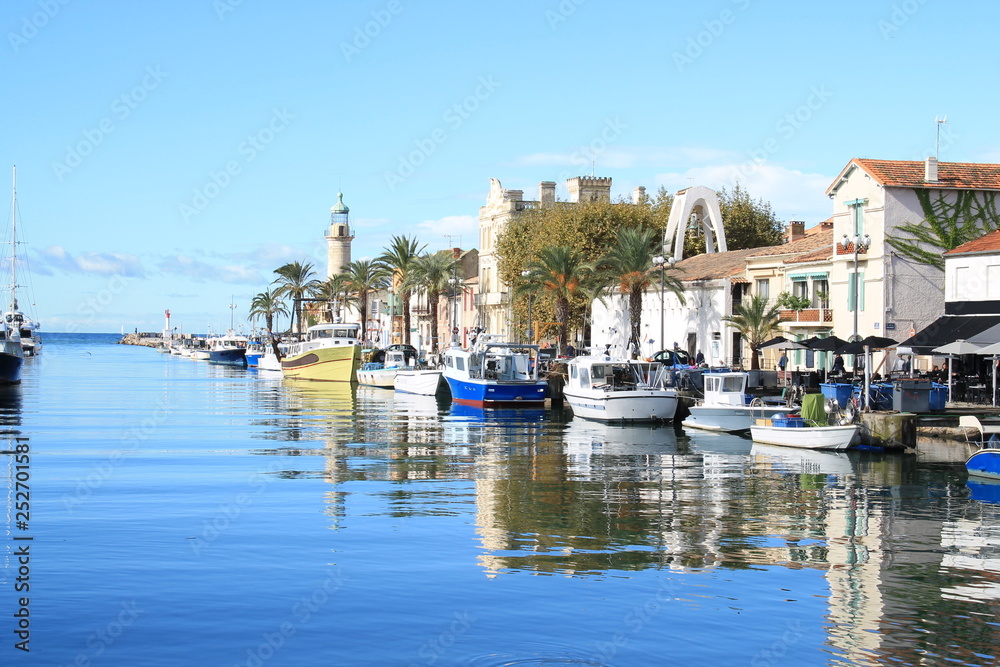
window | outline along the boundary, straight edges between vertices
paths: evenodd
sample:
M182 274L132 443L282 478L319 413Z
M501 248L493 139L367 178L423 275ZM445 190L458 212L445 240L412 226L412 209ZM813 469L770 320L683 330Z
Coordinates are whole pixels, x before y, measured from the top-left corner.
M856 310L864 311L865 307L865 287L864 272L860 272L856 274L852 273L848 274L848 309L851 313Z
M813 280L813 297L812 301L814 307L823 308L829 308L829 285L828 280L824 279Z
M455 360L455 364L456 370L463 371L465 370L465 360L462 358L456 358Z
M792 287L794 296L808 299L808 280L802 279L804 280L793 280Z
M864 236L864 207L867 203L867 199L858 199L850 201L844 203L850 210L853 231L853 235Z
M769 279L756 279L756 291L757 295L765 299L769 299L770 297L769 289L770 281Z

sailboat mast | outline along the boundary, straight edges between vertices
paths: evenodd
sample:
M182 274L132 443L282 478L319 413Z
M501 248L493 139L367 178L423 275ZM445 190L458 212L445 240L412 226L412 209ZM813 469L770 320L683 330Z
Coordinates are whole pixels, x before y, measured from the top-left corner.
M11 303L10 311L13 315L16 309L14 305L14 296L16 284L16 264L15 262L16 248L16 165L15 164L12 169L12 225L11 248L11 254L10 258L11 264L11 271L10 294Z

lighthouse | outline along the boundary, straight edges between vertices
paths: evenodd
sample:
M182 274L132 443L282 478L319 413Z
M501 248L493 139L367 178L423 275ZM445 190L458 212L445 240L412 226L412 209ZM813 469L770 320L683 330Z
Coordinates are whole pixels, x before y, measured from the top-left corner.
M338 201L331 209L331 221L326 236L328 248L327 264L327 278L344 272L351 261L351 243L354 238L349 227L349 208L343 203L343 194L338 192Z

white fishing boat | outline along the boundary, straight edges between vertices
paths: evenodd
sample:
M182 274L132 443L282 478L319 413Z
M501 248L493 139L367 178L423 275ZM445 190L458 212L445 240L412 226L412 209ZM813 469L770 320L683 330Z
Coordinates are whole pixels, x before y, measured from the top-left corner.
M417 350L409 345L394 345L382 350L378 350L373 353L370 360L362 365L357 372L358 383L362 385L390 389L394 388L397 372L406 369L411 360L415 362L417 355Z
M431 396L435 396L442 386L442 371L438 369L407 368L397 371L394 383L395 392Z
M531 352L539 350L537 345L504 342L489 334L480 334L474 346L468 350L458 347L452 347L446 350L444 367L442 373L450 388L453 402L462 405L491 409L509 407L543 407L547 391L547 381L539 379L537 365L531 364Z
M286 343L270 341L265 343L264 349L257 362L257 369L260 371L273 372L271 371L281 372L281 359L287 354L288 346Z
M802 415L772 412L765 406L755 405L754 419L750 428L752 440L759 443L811 449L846 450L858 439L860 425L851 423L834 411L829 412L825 397L820 394L808 394L803 397Z
M224 335L209 338L207 342L207 359L210 363L217 364L246 366L246 347L249 341L247 337L236 333L233 329L229 329Z
M568 364L568 379L563 391L566 402L570 405L575 416L603 421L666 421L674 418L678 402L676 391L666 386L667 372L660 362L611 358L610 354L575 357Z
M715 431L738 432L749 430L752 422L752 414L750 404L752 397L746 393L749 372L706 372L703 376L704 398L695 405L689 408L690 415L681 423L685 426ZM785 406L767 407L768 414L789 414L793 412L793 408Z

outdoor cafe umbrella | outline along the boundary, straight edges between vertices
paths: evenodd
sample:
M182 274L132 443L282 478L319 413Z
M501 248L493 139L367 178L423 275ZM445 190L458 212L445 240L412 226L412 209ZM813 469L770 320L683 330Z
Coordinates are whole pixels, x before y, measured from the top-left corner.
M803 350L810 349L805 345L798 342L789 340L781 336L777 336L761 345L757 350L770 349L795 350Z
M953 342L933 349L934 351L948 356L948 402L952 402L952 360L955 355L971 354L979 352L983 347L962 339Z
M869 336L861 340L847 344L840 347L835 350L835 354L850 354L854 355L861 354L865 355L864 400L866 409L870 403L871 364L870 355L871 350L888 348L897 345L898 341L890 338L877 336Z
M1000 342L996 343L993 343L979 349L975 354L992 356L993 360L992 369L992 379L993 383L992 404L995 408L997 405L997 359L1000 358Z
M830 336L823 338L813 337L804 342L809 348L818 351L829 351L831 352L847 344L847 342L835 336Z

